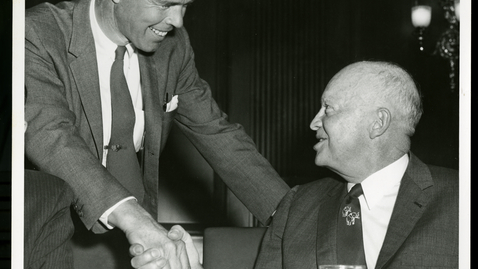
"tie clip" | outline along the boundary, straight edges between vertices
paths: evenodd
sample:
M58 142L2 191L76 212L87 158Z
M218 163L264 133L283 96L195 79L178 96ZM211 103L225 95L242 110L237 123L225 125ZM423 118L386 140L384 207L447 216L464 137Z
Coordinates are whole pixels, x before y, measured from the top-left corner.
M126 147L121 146L123 145L118 144L114 144L112 145L105 145L104 148L105 149L111 150L117 152L122 149Z

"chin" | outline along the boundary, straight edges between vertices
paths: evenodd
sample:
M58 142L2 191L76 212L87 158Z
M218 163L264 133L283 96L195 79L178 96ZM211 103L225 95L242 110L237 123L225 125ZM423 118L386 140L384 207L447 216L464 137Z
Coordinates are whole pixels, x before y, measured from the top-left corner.
M315 165L321 167L325 166L326 164L324 161L318 158L316 158L315 161Z
M152 47L139 48L141 49L139 50L143 50L141 51L148 53L153 53L158 50L159 45Z
M161 43L162 42L150 42L150 43L134 45L137 46L135 47L142 51L148 53L152 53L156 51L159 47Z
M321 147L313 150L317 151L316 152L315 159L315 163L316 165L321 167L327 165L329 162L330 164L331 157L330 150L329 152L328 148Z

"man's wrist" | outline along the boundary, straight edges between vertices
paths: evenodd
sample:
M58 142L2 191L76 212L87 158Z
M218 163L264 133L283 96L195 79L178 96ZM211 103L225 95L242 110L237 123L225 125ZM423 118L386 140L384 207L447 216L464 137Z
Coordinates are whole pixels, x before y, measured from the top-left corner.
M138 203L135 199L131 200L127 200L122 203L110 213L107 220L110 225L117 227L122 230L125 231L131 228L136 226L138 222L144 223L143 221L146 219L153 219Z
M130 197L125 198L117 203L102 214L99 220L105 227L109 229L112 229L116 226L110 225L112 224L108 222L108 219L111 213L118 207L123 203L129 200L137 200L134 196L130 196Z

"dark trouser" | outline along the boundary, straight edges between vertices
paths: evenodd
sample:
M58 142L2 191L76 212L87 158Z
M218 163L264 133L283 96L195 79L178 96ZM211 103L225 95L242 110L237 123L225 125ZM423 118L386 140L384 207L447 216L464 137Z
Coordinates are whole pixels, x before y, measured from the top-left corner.
M39 268L52 269L73 269L73 255L70 240L74 232L74 226L71 217L70 208L73 198L73 193L66 182L58 178L42 172L30 170L25 170L24 227L24 268L33 269Z

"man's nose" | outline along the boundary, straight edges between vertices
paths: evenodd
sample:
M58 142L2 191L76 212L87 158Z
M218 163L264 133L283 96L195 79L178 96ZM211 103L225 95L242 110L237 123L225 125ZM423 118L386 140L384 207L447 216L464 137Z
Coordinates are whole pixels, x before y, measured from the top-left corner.
M314 118L310 124L310 129L314 131L315 131L322 127L322 115L323 117L322 109Z
M168 16L166 19L166 23L167 23L175 27L176 28L181 28L183 25L183 19L186 9L186 7L180 5L176 6L170 7L168 14Z

